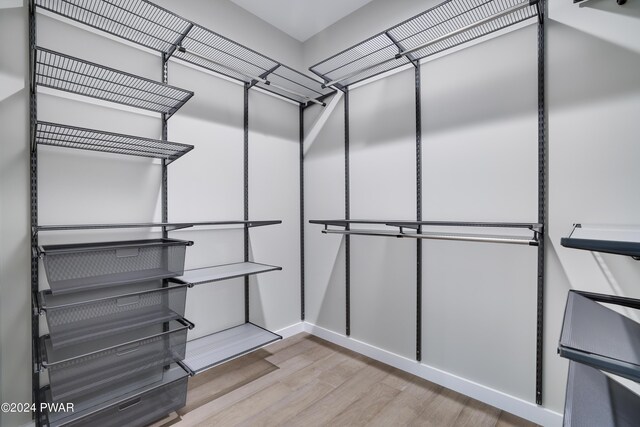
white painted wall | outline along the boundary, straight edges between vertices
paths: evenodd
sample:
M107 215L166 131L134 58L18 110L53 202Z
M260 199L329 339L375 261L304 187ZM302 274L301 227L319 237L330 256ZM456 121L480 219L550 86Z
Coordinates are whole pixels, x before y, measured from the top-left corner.
M30 300L29 167L28 137L29 133L28 63L26 53L28 47L27 34L27 12L20 4L0 4L0 32L3 38L11 37L13 43L3 43L0 47L0 125L3 130L0 137L0 239L3 243L0 247L0 321L0 402L29 402L31 398L30 364ZM0 425L15 426L27 422L31 417L27 414L5 414L0 412Z
M591 253L565 249L558 244L574 222L637 223L637 137L640 126L634 115L640 104L638 3L617 7L613 1L591 1L582 9L569 2L551 2L548 30L549 188L549 230L545 308L544 407L561 412L567 364L555 354L567 289L574 288L638 297L639 264L627 258L603 256L600 265ZM535 29L529 27L423 65L424 219L535 221ZM454 242L427 242L424 247L424 363L516 397L533 400L535 249ZM0 400L22 402L30 399L29 340L28 120L26 11L21 2L9 1L0 10L0 33L6 41L0 48L0 121L2 125L0 223L3 244L0 250ZM251 216L283 219L283 225L252 230L251 249L256 261L281 265L286 269L252 279L252 319L276 330L298 320L297 208L297 107L252 91L250 163ZM195 151L169 167L170 220L231 219L242 215L242 87L178 64L170 65L170 83L196 91L196 96L169 122L169 139L196 145ZM415 213L412 71L407 71L351 91L352 178L352 218L412 218ZM115 174L111 156L43 148L41 156L41 223L159 220L159 167L150 160L119 157ZM353 337L401 356L412 357L415 345L415 245L410 242L352 238L352 329ZM159 0L159 4L294 67L316 62L436 3L416 0L376 0L301 45L226 0L175 2ZM306 224L306 315L309 322L338 333L344 332L344 247L340 236L320 234L319 227ZM305 157L305 219L344 217L343 105L341 101ZM39 39L41 45L152 78L160 78L159 57L40 16ZM159 118L43 94L39 96L41 119L155 137L160 136ZM242 321L241 279L191 289L186 315L197 324L191 339ZM242 258L242 230L177 231L173 236L197 241L188 251L187 268L237 261ZM68 233L75 241L145 236L149 233ZM27 423L29 416L0 414L0 424L11 426ZM308 108L304 122L308 131L321 109ZM60 241L60 236L50 235L42 241Z
M593 254L562 248L559 239L569 233L573 222L636 224L640 202L635 191L638 123L633 117L640 104L640 78L637 72L640 47L639 5L630 3L621 8L613 2L590 2L583 9L569 2L550 2L547 41L547 94L549 121L549 218L545 304L544 369L544 407L560 413L563 409L567 363L555 354L567 291L572 288L637 297L640 266L632 259L603 255L600 266ZM423 216L424 220L537 221L537 138L536 27L530 26L422 65L423 151ZM465 242L424 242L423 269L423 363L525 401L535 401L535 347L536 249ZM351 90L351 218L412 218L415 212L413 97L412 71L405 71ZM377 238L352 237L352 337L400 356L412 357L415 345L415 244ZM340 237L321 235L319 226L306 226L307 276L309 321L339 334L344 331L344 255ZM342 142L342 110L336 109L322 133L331 137L317 140L305 159L306 218L343 217L344 165ZM394 2L375 0L304 43L304 56L307 67L437 3L408 0ZM341 297L312 299L313 292ZM331 319L322 319L316 313L330 313Z

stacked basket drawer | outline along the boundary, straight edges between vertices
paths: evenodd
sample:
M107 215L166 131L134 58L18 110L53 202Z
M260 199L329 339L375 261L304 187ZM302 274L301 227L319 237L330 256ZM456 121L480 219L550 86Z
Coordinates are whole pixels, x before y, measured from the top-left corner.
M144 425L158 416L157 411L168 413L185 405L187 373L177 364L184 360L187 332L194 325L184 318L187 285L171 282L172 278L183 274L186 248L193 242L171 239L42 246L40 250L50 289L39 293L38 299L40 312L46 314L49 333L40 338L40 365L48 372L49 386L43 389L43 401L54 403L73 403L74 413L43 413L48 425Z

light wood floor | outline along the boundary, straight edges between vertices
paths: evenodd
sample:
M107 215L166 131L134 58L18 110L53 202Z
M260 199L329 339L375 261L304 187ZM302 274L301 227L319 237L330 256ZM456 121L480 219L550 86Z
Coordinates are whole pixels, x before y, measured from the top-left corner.
M200 374L190 379L187 405L177 413L153 426L158 427L215 426L354 426L362 425L381 426L459 426L488 427L533 426L534 424L462 395L307 334L300 334Z

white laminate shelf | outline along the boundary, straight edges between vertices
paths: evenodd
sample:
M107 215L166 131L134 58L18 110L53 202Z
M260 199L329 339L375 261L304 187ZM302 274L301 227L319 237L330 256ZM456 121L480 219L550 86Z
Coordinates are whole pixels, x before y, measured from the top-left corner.
M176 279L191 286L220 281L235 278L258 274L273 271L282 270L282 267L252 262L242 262L208 267L189 270L185 270L184 274Z
M251 352L283 338L279 335L251 323L246 323L216 333L193 340L188 342L186 348L186 356L184 363L195 375L235 358Z

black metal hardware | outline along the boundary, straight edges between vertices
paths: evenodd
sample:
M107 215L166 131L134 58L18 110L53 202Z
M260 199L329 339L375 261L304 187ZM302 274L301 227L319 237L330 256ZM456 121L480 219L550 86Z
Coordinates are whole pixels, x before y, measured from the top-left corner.
M514 7L514 2L507 0L489 0L479 4L462 0L449 0L441 3L397 25L310 67L311 71L322 78L325 86L333 86L340 89L337 85L345 87L412 62L405 53L420 46L467 27L472 23L484 20ZM419 60L474 40L531 18L537 15L535 3L527 2L526 6L491 21L491 23L472 28L450 37L446 37L434 44L414 52L412 59ZM399 54L397 44L390 39L389 35L404 47L403 53Z
M252 75L258 76L279 64L279 68L272 78L274 85L256 83L261 88L299 103L307 102L306 98L279 90L275 85L291 89L312 99L334 91L321 88L319 82L270 58L192 22L149 1L120 3L110 2L80 2L45 0L36 0L37 6L88 26L162 53L167 60L171 58L178 59L246 83L251 83L251 79L242 74L250 70ZM221 68L190 55L189 51L201 54L226 68Z
M300 218L299 228L300 238L300 283L301 305L300 312L301 321L305 321L305 252L304 213L304 113L306 105L299 105L299 176L300 196L299 200Z
M350 155L349 146L350 142L349 113L349 93L348 88L345 88L344 95L344 133L345 169L345 219L350 220L350 186L349 163ZM345 239L345 293L346 297L345 330L345 335L350 336L351 332L351 310L350 267L350 236L346 234ZM347 222L344 229L349 230L350 226Z
M244 185L244 220L247 221L249 217L249 95L250 83L244 83L244 112L243 116L244 130L244 167L243 179ZM244 279L244 299L245 321L247 324L250 320L250 311L249 278L247 275ZM249 262L249 228L247 223L244 228L244 261Z
M416 205L417 209L416 216L416 221L422 221L422 122L421 118L422 114L421 105L421 68L419 62L410 57L415 67L415 102L416 124ZM416 262L416 361L422 361L422 289L423 281L422 269L423 247L421 238L416 240L416 253L417 257ZM418 234L422 232L422 226L418 225L417 230ZM400 227L400 233L403 234L403 227ZM402 49L402 45L398 44L399 48Z
M543 392L543 362L544 340L544 305L545 283L545 247L547 216L547 161L546 138L546 128L545 75L545 66L546 48L544 19L545 15L546 1L542 0L535 4L539 9L539 18L537 30L537 44L538 56L537 60L538 88L538 222L540 227L536 232L536 239L538 244L537 259L537 290L536 313L537 318L536 325L536 403L542 406Z

